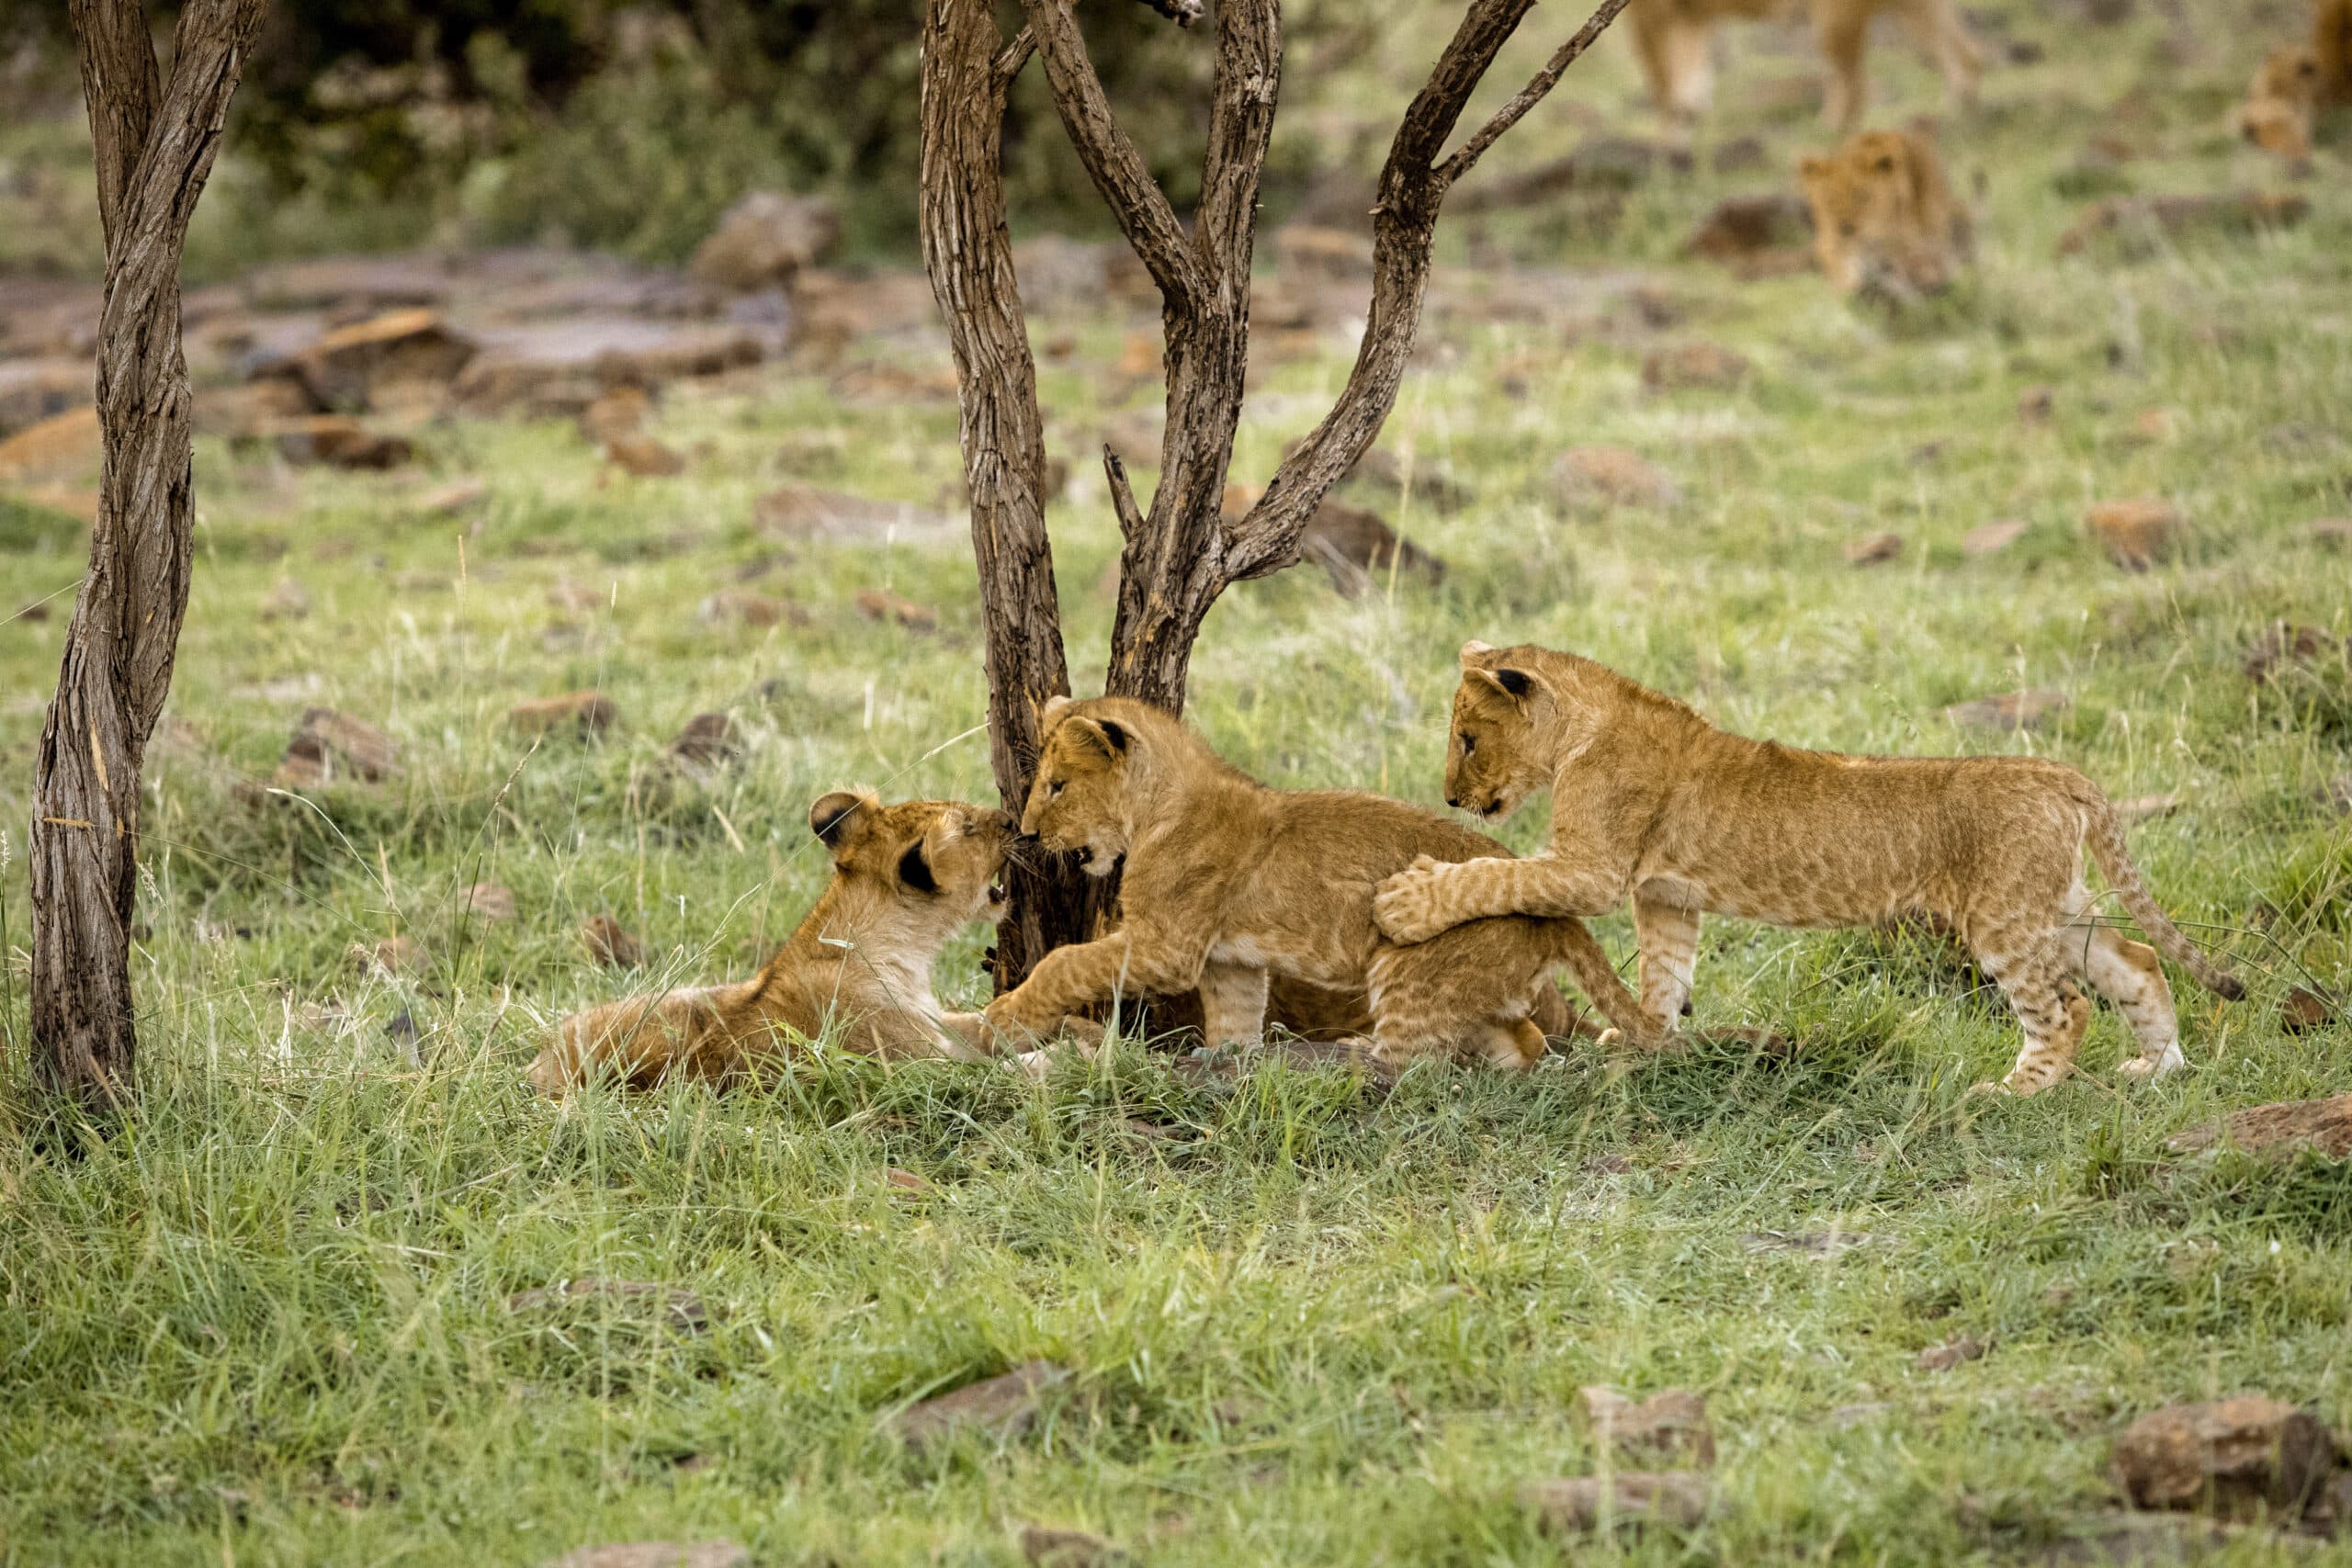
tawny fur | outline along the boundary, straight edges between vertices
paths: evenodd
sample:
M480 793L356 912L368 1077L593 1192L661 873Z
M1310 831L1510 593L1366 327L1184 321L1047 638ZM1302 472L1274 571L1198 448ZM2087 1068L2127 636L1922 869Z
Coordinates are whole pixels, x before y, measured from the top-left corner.
M2315 122L2322 102L2321 65L2315 51L2299 46L2272 49L2250 82L2247 98L2234 110L2233 124L2239 135L2251 144L2291 161L2311 156Z
M2352 0L2321 0L2315 9L2312 34L2312 51L2318 69L2319 102L2323 107L2352 107Z
M1955 0L1811 0L1809 10L1815 39L1829 72L1824 100L1824 121L1838 130L1850 130L1861 118L1866 100L1864 61L1869 28L1875 16L1890 12L1901 18L1936 64L1952 98L1963 104L1973 101L1985 57L1961 18ZM1658 112L1685 122L1705 114L1713 92L1709 33L1720 20L1779 18L1800 9L1796 0L1639 0L1627 13L1650 96Z
M1034 1031L1107 998L1198 990L1211 1042L1254 1040L1263 1026L1270 974L1365 995L1373 1022L1372 1050L1387 1064L1439 1053L1516 1069L1532 1064L1545 1049L1535 1010L1557 997L1547 976L1564 964L1613 1024L1645 1041L1651 1033L1592 936L1577 920L1508 919L1477 922L1434 942L1400 950L1380 941L1370 914L1373 887L1421 854L1453 863L1503 852L1492 840L1430 812L1376 795L1345 791L1276 792L1226 764L1182 722L1139 701L1054 699L1040 716L1047 738L1022 823L1048 850L1077 852L1098 876L1121 864L1122 927L1105 936L1050 952L1020 987L991 1003L986 1018L1001 1031Z
M1942 290L1953 281L1971 251L1971 228L1965 210L1954 197L1939 152L1924 130L1871 130L1849 139L1825 157L1806 157L1800 165L1800 181L1814 218L1815 254L1822 270L1840 290L1871 290L1899 299Z
M831 879L816 904L756 976L737 984L669 990L592 1008L564 1018L528 1071L531 1083L549 1094L599 1076L643 1089L673 1077L729 1085L774 1068L831 1028L843 1048L887 1058L940 1056L976 1061L989 1055L991 1037L978 1014L948 1011L933 994L930 969L947 939L971 919L1000 920L1007 908L998 881L1014 829L1001 810L937 801L910 801L886 807L869 793L835 791L811 806L810 827L831 854Z
M2011 757L1891 759L1796 750L1723 733L1689 707L1577 656L1527 646L1499 650L1474 642L1464 647L1444 781L1449 803L1493 819L1508 816L1535 791L1553 792L1550 845L1540 856L1417 865L1381 885L1374 908L1382 931L1396 942L1422 942L1462 922L1509 914L1596 917L1632 900L1639 947L1641 1006L1654 1029L1671 1030L1690 992L1701 915L1720 912L1795 927L1837 927L1925 915L1953 931L2008 996L2027 1037L2004 1087L2030 1094L2068 1072L2089 1012L2077 978L2119 1005L2141 1045L2123 1071L2153 1077L2182 1064L2172 998L2154 951L2102 922L2080 874L2086 844L2118 900L2153 941L2211 991L2234 999L2244 987L2189 944L2152 899L2101 791L2075 770L2044 760Z

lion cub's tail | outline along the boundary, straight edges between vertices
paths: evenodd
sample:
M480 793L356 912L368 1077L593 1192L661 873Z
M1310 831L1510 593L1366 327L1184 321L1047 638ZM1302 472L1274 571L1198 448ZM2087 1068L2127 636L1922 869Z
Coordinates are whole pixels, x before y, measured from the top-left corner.
M2110 804L2093 788L2085 800L2086 840L2092 856L2111 889L2149 939L2162 952L2180 964L2202 987L2227 1000L2240 1000L2247 994L2241 979L2213 963L2183 935L2155 901L2140 871L2130 855Z
M1530 921L1552 942L1554 961L1567 968L1578 986L1603 1018L1642 1049L1656 1049L1668 1043L1642 1014L1638 1001L1622 981L1608 956L1582 920L1571 917Z

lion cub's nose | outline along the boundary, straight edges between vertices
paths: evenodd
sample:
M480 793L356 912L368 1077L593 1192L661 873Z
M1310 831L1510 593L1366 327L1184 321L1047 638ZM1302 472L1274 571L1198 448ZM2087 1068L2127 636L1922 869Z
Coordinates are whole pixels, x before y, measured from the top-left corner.
M1457 797L1449 795L1446 798L1446 803L1451 808L1461 809L1464 803Z

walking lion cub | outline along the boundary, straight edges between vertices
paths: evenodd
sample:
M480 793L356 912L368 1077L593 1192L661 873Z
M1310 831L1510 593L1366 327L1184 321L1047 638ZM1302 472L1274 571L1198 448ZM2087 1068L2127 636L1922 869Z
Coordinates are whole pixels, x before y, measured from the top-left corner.
M1723 733L1689 707L1577 656L1525 646L1500 650L1473 640L1464 646L1444 778L1448 803L1493 819L1509 816L1533 791L1553 791L1550 846L1522 860L1421 861L1381 885L1374 908L1381 931L1396 942L1425 942L1464 922L1510 914L1599 916L1631 897L1637 931L1641 1008L1654 1030L1671 1030L1690 988L1701 914L1714 911L1792 926L1838 927L1923 913L1948 924L2003 989L2024 1026L2026 1042L2002 1088L2029 1095L2067 1074L2089 1015L2078 977L2120 1008L2141 1047L2124 1072L2152 1078L2183 1065L2172 998L2154 951L2098 920L2079 868L2086 843L2117 897L2154 942L2216 995L2235 1000L2245 988L2182 937L2150 896L2103 794L2077 771L2047 761L2012 757L1894 759L1802 750Z
M529 1069L529 1081L548 1094L602 1075L641 1089L675 1077L725 1085L744 1080L833 1025L848 1049L888 1058L942 1056L968 1061L988 1058L992 1039L978 1014L948 1012L933 994L930 969L949 937L972 919L1001 920L1008 905L999 879L1014 832L1011 818L1001 810L936 801L910 801L885 807L870 793L841 791L823 795L810 807L810 829L830 852L833 875L818 901L755 978L737 984L667 990L585 1010L563 1019Z
M1374 1057L1391 1066L1435 1052L1523 1069L1546 1048L1536 1010L1559 1000L1547 977L1565 964L1611 1022L1639 1041L1654 1036L1596 942L1577 919L1503 919L1476 921L1419 946L1400 949L1380 941L1370 912L1374 887L1416 859L1457 863L1506 852L1483 836L1408 804L1353 791L1274 791L1229 766L1179 719L1137 700L1053 698L1039 716L1046 739L1022 822L1049 850L1074 853L1098 877L1123 864L1121 927L1098 939L1048 953L1023 984L989 1006L989 1024L1016 1037L1110 998L1198 990L1210 1043L1255 1039L1263 1028L1270 974L1367 997Z

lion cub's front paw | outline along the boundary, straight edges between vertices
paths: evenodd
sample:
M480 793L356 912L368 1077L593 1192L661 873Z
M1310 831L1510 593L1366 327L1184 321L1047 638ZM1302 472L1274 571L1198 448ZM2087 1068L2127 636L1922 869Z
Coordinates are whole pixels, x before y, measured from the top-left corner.
M1438 863L1426 856L1419 857L1411 868L1382 882L1374 899L1374 917L1381 933L1392 942L1408 944L1427 941L1447 929L1450 923L1442 917L1439 897L1442 875Z
M1052 1021L1036 1021L1030 1018L1019 1005L1020 992L1016 990L990 1000L982 1016L999 1049L1026 1050L1035 1046Z

